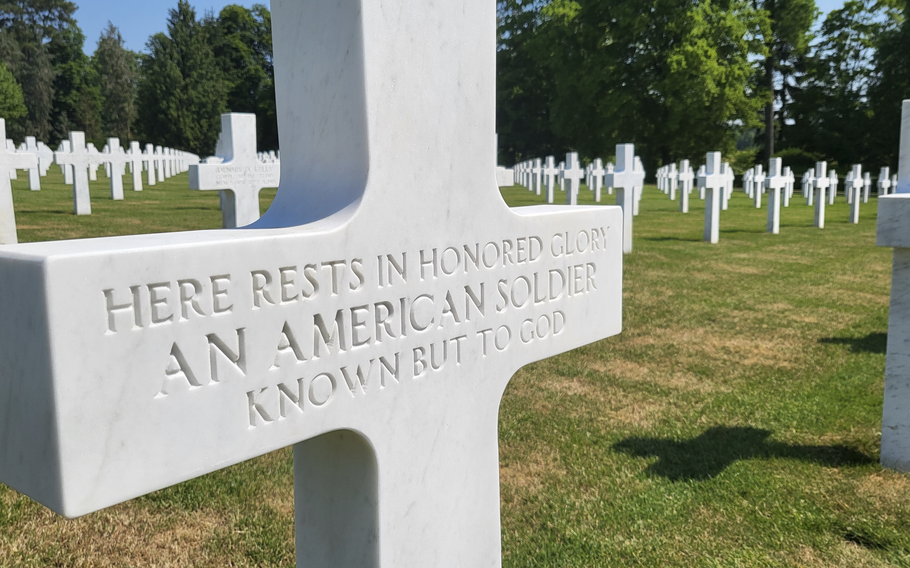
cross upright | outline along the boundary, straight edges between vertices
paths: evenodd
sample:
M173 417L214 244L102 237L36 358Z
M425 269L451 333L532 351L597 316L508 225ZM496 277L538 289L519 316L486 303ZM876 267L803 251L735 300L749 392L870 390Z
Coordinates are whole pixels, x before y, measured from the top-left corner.
M622 251L627 254L633 251L633 231L634 205L636 197L636 188L642 187L644 182L644 173L635 170L634 144L617 144L616 149L616 162L615 171L605 174L605 184L616 189L616 202L622 209Z
M86 151L89 158L88 163L88 171L89 181L97 181L97 170L103 163L102 155L93 144L90 142L86 144Z
M678 173L676 164L675 162L670 164L667 176L668 178L668 193L670 201L675 201L677 188L679 179L678 178Z
M720 152L711 152L706 155L706 162L704 171L699 177L698 183L700 187L705 188L706 198L704 240L716 245L719 241L719 232L721 201L721 196L726 193L726 177L722 172L722 158Z
M132 189L137 192L143 190L142 179L142 166L144 159L141 148L140 143L133 140L130 144L130 149L127 153L128 161L130 168L132 179Z
M890 168L886 166L881 168L880 173L877 184L878 190L878 196L880 197L888 194L891 187L890 174Z
M94 158L89 155L85 142L85 135L81 132L70 132L69 137L68 152L58 152L54 155L56 163L65 167L70 166L73 171L72 185L73 189L74 211L75 215L91 215L91 204L89 188L89 178L88 171L95 163Z
M803 196L806 200L806 204L809 206L814 206L814 185L815 177L813 169L809 169L803 175L801 183L801 188Z
M156 175L159 181L164 182L168 177L166 171L164 155L164 148L161 146L155 146L155 153Z
M706 197L706 188L704 184L704 177L706 174L707 168L706 164L702 164L699 168L696 178L696 184L698 188L699 192L699 199L704 201Z
M887 338L887 348L881 440L881 462L883 466L910 473L910 414L907 409L910 398L910 221L910 167L910 99L902 102L902 114L899 157L899 177L893 194L881 197L878 202L877 246L894 248L889 319Z
M830 179L827 174L827 162L816 162L815 181L814 180L815 193L815 224L816 228L824 229L825 224L825 215L827 190L830 185Z
M871 176L870 172L865 172L863 179L863 203L866 204L868 203L870 195L872 183Z
M569 205L578 205L578 196L580 189L581 181L584 177L584 170L581 169L578 154L573 152L567 154L566 161L566 166L562 173L562 177L566 183L566 192L567 190L566 203Z
M783 175L785 179L785 183L784 190L782 195L783 207L789 208L794 184L794 176L790 167L783 167Z
M509 379L520 367L621 331L622 279L622 219L619 207L535 207L510 210L501 199L494 178L496 11L490 0L452 2L272 0L277 111L283 153L281 185L271 209L251 228L27 244L0 250L0 443L0 480L69 517L80 516L293 444L298 565L319 568L448 568L500 566L498 412ZM620 154L619 177L631 173L633 156Z
M108 168L110 185L111 197L114 200L123 200L124 196L122 176L123 169L125 164L131 161L130 157L124 152L120 144L119 138L108 138L107 152L102 156Z
M223 192L222 211L224 228L233 228L246 226L258 220L260 216L259 195L262 188L278 187L280 179L279 165L259 162L256 149L256 116L252 114L231 113L222 115L222 129L221 140L224 162L220 164L199 164L190 168L190 188L194 190L218 190Z
M764 182L764 187L767 191L769 195L769 199L767 221L767 232L773 234L779 234L780 230L781 193L786 187L789 179L784 175L781 158L771 158L769 165L769 172L767 177Z
M829 180L828 203L829 205L833 205L836 197L839 180L836 170L831 170L829 173Z
M849 180L845 180L845 191L848 196L848 201L851 205L850 212L850 222L857 225L859 221L860 206L862 199L862 194L864 183L861 164L854 164L850 175Z
M558 169L556 168L554 156L547 156L543 174L546 190L547 203L552 205L555 201L555 192L556 178L558 174Z
M755 208L760 210L762 203L762 197L764 190L764 184L766 177L761 164L759 164L754 167L753 186L753 196Z
M593 189L595 202L599 203L602 197L603 181L606 171L601 158L596 158L593 163L591 170L591 177L593 185L590 189Z
M0 150L0 245L14 244L18 242L13 199L9 172L19 169L32 169L38 167L38 159L36 155L31 153L20 153L7 147ZM5 118L0 118L0 140L6 140Z
M733 188L735 180L735 174L731 166L728 162L723 162L721 171L725 181L725 185L723 194L721 207L722 211L727 211L728 209L730 199L732 198Z
M144 160L147 164L147 182L150 187L156 185L157 177L154 145L150 144L146 144L146 148L143 154Z
M680 166L677 178L679 180L680 202L680 212L685 213L689 213L689 195L691 191L692 179L693 173L688 160L682 160Z
M32 191L40 191L41 187L40 181L41 171L41 151L35 137L30 136L25 138L25 144L27 152L36 155L36 160L35 167L29 169L29 189Z
M531 169L533 189L538 196L542 194L542 178L543 168L542 161L539 157L533 160L533 165Z

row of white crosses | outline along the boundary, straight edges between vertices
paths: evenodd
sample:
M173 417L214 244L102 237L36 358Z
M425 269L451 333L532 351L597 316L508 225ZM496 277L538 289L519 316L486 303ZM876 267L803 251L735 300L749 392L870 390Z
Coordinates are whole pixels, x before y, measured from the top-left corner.
M498 413L511 376L525 365L621 332L622 300L621 216L618 207L530 207L511 211L500 198L494 182L496 6L488 0L336 2L272 1L277 114L286 164L273 206L254 228L23 244L0 250L0 394L0 481L69 517L80 516L293 445L297 562L315 568L407 568L499 566L501 562ZM619 189L635 186L632 151L621 153L612 184ZM510 287L508 308L495 310L496 290Z
M710 184L716 184L718 179L723 179L723 189L718 193L719 203L719 210L727 210L730 198L732 194L735 177L731 167L726 163L719 163L717 170L710 170L707 164L701 166L696 174L690 164L689 160L683 160L678 164L672 163L660 168L657 173L657 187L673 201L677 200L677 189L679 193L679 210L683 213L689 213L690 196L696 187L699 191L699 198L703 200L707 199L709 189L707 185L710 176ZM707 156L712 160L716 158L715 153L711 153Z
M826 205L834 205L839 180L835 170L827 171L827 162L822 161L817 163L814 170L809 170L802 176L802 191L808 206L815 206L815 227L824 229L825 223ZM870 172L863 174L861 164L854 164L844 181L845 196L850 208L850 223L859 224L860 203L868 203L870 196L872 184ZM890 167L881 167L877 185L879 198L888 194L892 187L897 187L898 176L889 177Z
M595 202L601 202L604 188L612 196L614 187L606 181L617 171L613 163L604 164L602 159L598 158L592 161L583 169L581 168L578 153L567 153L566 160L556 165L554 156L549 156L545 159L533 159L516 164L513 169L516 183L539 195L546 194L546 203L554 203L556 183L566 194L566 203L570 205L578 205L578 194L583 178L587 188L594 193ZM633 157L633 171L637 172L644 178L644 170L640 157ZM635 194L634 215L638 215L638 207L641 197L640 187Z
M73 186L74 211L76 215L91 215L91 207L89 182L97 179L98 166L105 165L110 184L111 197L114 201L124 199L122 177L128 164L132 175L132 187L134 191L143 191L141 172L144 166L148 173L147 181L150 186L186 171L192 163L198 163L198 156L189 153L147 144L143 153L139 142L131 142L129 151L123 151L118 138L109 138L104 152L98 152L92 143L86 144L84 132L71 132L68 140L64 141L54 156L54 160L63 170L65 182Z

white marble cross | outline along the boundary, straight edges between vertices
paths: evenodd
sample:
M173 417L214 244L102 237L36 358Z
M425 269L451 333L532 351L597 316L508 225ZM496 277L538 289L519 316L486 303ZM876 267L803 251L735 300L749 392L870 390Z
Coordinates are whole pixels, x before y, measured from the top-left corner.
M716 245L719 241L719 233L721 202L721 198L726 192L727 179L722 170L722 158L720 152L711 152L706 155L706 162L704 171L699 177L698 183L700 188L704 188L706 192L705 225L704 230L704 240Z
M154 157L156 169L156 174L158 181L163 182L168 178L166 171L164 155L164 148L160 145L155 147Z
M880 173L877 184L878 190L878 197L888 195L890 187L892 187L890 179L890 168L886 166L881 168Z
M222 132L221 139L224 162L220 164L202 164L190 167L190 188L194 190L218 190L223 192L222 211L224 228L242 227L258 221L260 215L259 194L262 188L278 187L280 180L279 164L261 163L258 158L256 148L256 117L252 114L233 113L222 115Z
M680 201L680 212L685 213L689 213L689 196L692 190L693 172L689 160L682 160L677 175L677 180L679 181Z
M864 205L868 203L870 195L872 183L871 176L870 172L865 172L863 179L863 195L862 197Z
M142 178L142 165L145 159L142 153L141 147L139 142L133 141L130 144L130 149L127 153L128 161L130 168L132 179L132 187L133 191L143 191Z
M12 151L7 147L0 150L0 245L14 244L18 242L11 182L9 172L19 169L28 169L37 168L38 159L35 154ZM0 140L6 140L6 132L5 119L0 118Z
M569 205L578 205L578 196L580 189L581 181L584 177L584 170L581 169L578 154L574 152L567 153L565 169L561 173L561 181L565 181L567 194L565 202Z
M614 171L605 174L605 185L616 189L616 202L622 209L622 230L623 234L622 245L623 252L627 254L633 251L633 230L634 208L637 188L643 187L644 181L644 173L635 170L634 144L617 144L616 149L616 158L617 162Z
M143 153L144 159L147 165L147 182L148 186L155 186L157 182L157 171L154 145L150 144L146 144L146 148Z
M599 203L602 198L603 181L606 171L601 158L596 158L592 164L590 175L593 186L588 189L593 189L595 202Z
M910 183L904 180L910 180L910 99L902 102L902 114L900 144L899 181L896 185L894 194L879 197L878 206L877 245L894 249L889 324L887 338L887 350L881 442L881 462L884 466L910 473L910 376Z
M753 184L753 197L755 208L760 209L762 205L762 197L764 190L764 182L766 178L762 165L759 164L754 167Z
M531 168L531 172L533 189L538 196L542 194L542 179L543 167L541 158L535 158Z
M675 163L671 163L668 168L667 178L668 184L668 193L670 201L676 201L676 196L677 188L679 180L677 167Z
M831 170L829 173L829 179L828 202L829 205L833 205L836 197L838 188L839 180L836 170Z
M548 156L543 171L543 175L546 188L546 196L548 204L553 204L555 201L555 189L556 181L559 171L555 164L555 156Z
M79 215L91 215L91 203L89 187L89 169L97 166L94 158L89 155L85 140L85 135L81 132L70 132L67 147L68 151L58 151L55 155L55 162L64 167L72 168L73 176L72 180L74 207L74 214Z
M769 199L767 221L767 232L773 234L779 234L780 230L781 196L781 192L785 190L788 182L788 177L783 174L782 158L771 158L769 165L769 173L764 183L764 188L768 191Z
M804 174L801 181L801 189L803 197L806 199L806 204L810 206L814 205L814 182L815 180L814 169L809 169Z
M25 139L26 152L36 155L35 167L29 169L29 189L32 191L40 191L41 187L40 180L41 172L40 155L41 151L35 137L30 136Z
M99 152L92 142L88 142L86 145L86 151L89 157L88 166L88 171L89 181L97 181L97 169L102 165L103 161L101 152Z
M859 164L854 164L847 180L845 180L845 188L850 206L850 222L857 225L859 221L860 205L862 202L862 193L864 182L862 171L862 166Z
M816 167L814 183L815 193L815 227L823 229L825 225L826 202L827 192L830 185L831 178L827 176L827 162L816 162Z
M496 48L496 5L487 0L453 2L273 0L274 51L283 178L272 208L250 229L203 231L28 244L0 249L0 481L65 515L77 517L293 444L299 566L377 568L479 567L500 565L498 410L510 378L520 367L621 331L622 277L622 220L619 208L540 206L509 210L496 188L494 151ZM619 170L632 170L631 154Z
M123 169L125 164L131 161L131 158L123 151L118 138L108 138L107 152L102 155L107 168L110 184L111 198L114 200L124 200L124 194L122 176Z

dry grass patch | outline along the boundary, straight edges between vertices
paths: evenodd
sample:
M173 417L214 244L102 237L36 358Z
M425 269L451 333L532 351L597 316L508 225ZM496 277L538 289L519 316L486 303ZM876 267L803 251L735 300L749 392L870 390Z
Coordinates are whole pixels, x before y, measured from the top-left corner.
M537 449L529 452L525 448L503 447L500 455L521 456L519 459L501 460L500 473L500 480L504 490L511 490L526 494L540 493L546 479L554 477L564 477L566 473L565 469L561 466L558 453L553 448Z
M7 565L65 566L79 568L118 566L222 566L229 565L227 560L212 553L208 544L219 532L230 531L230 522L217 511L153 513L129 504L125 504L74 520L65 520L46 508L38 508L13 530L7 531L0 540L0 557L12 562ZM26 499L9 491L5 499Z

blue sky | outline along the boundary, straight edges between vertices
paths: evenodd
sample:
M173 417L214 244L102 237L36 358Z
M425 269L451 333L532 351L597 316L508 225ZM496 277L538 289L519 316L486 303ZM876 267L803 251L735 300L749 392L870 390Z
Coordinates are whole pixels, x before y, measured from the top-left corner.
M75 17L86 36L85 52L90 54L94 52L99 37L109 20L120 29L128 49L135 51L144 51L147 39L155 33L165 31L168 10L177 6L177 0L74 0L78 7ZM209 10L220 11L225 5L236 4L248 6L258 3L269 5L269 0L189 0L200 16Z
M177 6L177 0L75 0L79 8L75 15L86 36L85 52L94 53L99 36L110 20L119 28L129 49L136 51L144 51L146 41L153 34L165 30L168 10ZM259 2L269 5L269 0L189 0L200 15L211 9L217 12L227 4L238 4L249 6ZM844 0L816 0L817 5L824 12L841 7Z

